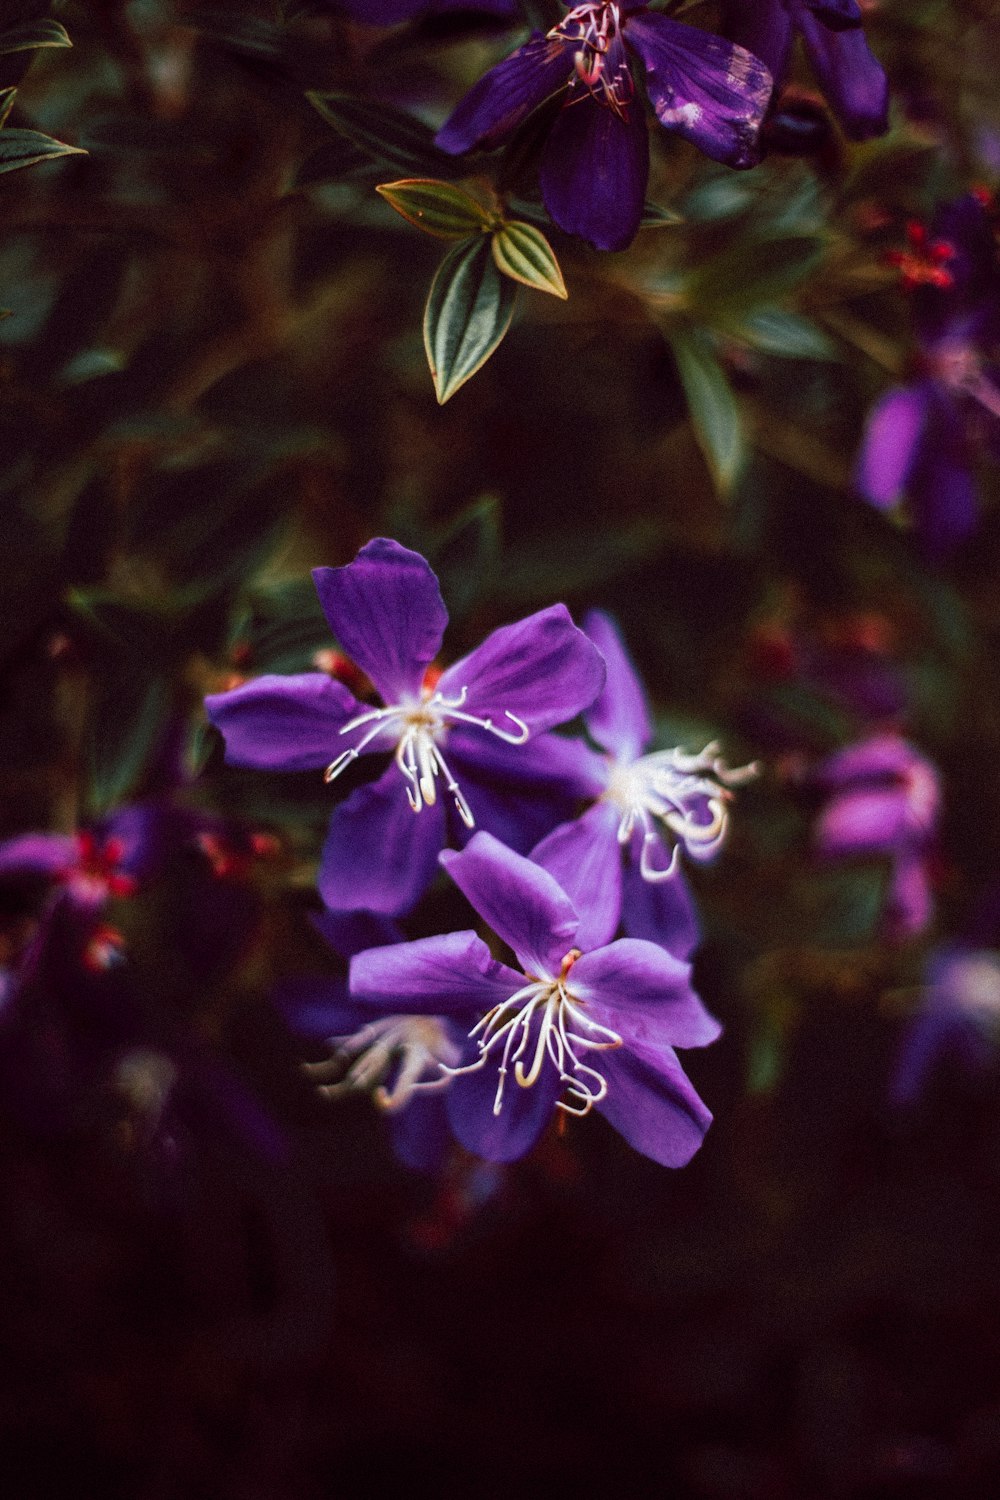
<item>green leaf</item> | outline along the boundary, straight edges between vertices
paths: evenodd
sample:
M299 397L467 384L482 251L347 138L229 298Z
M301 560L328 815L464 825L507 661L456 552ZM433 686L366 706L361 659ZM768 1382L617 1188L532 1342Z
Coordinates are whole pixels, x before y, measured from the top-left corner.
M732 326L732 332L755 348L767 353L787 358L827 361L837 359L836 345L818 327L806 318L775 308L763 308Z
M0 54L4 54L40 48L67 48L73 45L64 27L53 19L41 19L36 21L15 27L0 34Z
M9 116L14 103L17 91L16 86L0 90L0 128L2 128Z
M639 227L644 228L655 228L671 226L683 222L683 216L675 210L647 201L644 206Z
M38 132L29 129L7 129L0 130L0 173L19 169L42 161L72 154L87 154L79 148L67 145Z
M503 339L511 322L516 289L509 280L501 276L494 262L489 241L484 237L455 246L441 263L433 281L425 310L423 329L425 348L439 403L443 404L482 366Z
M746 450L738 405L708 337L703 330L689 326L671 327L668 335L684 390L696 436L710 469L717 489L724 493L732 487L745 462Z
M565 300L568 295L559 264L544 234L534 226L520 221L510 221L492 235L492 252L497 268L507 276L530 287Z
M416 227L433 236L445 239L466 239L491 227L493 218L476 199L463 190L449 183L427 178L412 178L376 186L376 190L398 214Z
M468 175L468 166L463 158L450 156L435 146L433 132L420 121L394 108L341 92L322 93L310 92L306 96L328 124L370 156L393 165L409 175L451 178Z

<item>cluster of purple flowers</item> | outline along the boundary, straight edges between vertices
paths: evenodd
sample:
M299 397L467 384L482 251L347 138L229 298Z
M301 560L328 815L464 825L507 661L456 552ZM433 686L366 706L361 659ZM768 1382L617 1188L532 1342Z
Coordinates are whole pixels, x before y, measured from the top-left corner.
M724 11L724 36L704 31L631 0L589 0L573 7L545 33L538 32L474 84L438 133L437 143L455 155L477 148L491 150L508 142L537 111L546 117L539 175L543 203L555 224L606 251L629 246L641 223L649 169L649 145L643 106L643 91L663 128L693 143L710 158L735 168L753 167L761 158L760 131L775 91L788 72L794 34L801 32L810 60L846 133L859 140L887 129L887 79L867 46L857 0L730 0ZM358 20L381 25L457 7L456 0L344 0L344 8ZM465 8L509 17L512 7L503 0L468 0Z
M870 415L858 465L857 485L864 498L880 509L889 509L906 496L920 545L933 560L944 558L973 531L977 521L975 466L977 452L1000 454L1000 266L989 203L972 193L940 207L928 230L910 225L908 249L893 255L905 289L910 293L916 346L911 379L882 395Z
M389 539L375 539L348 566L315 570L318 594L337 641L369 678L382 701L366 704L326 673L262 677L206 700L209 718L223 732L229 762L274 770L314 769L333 782L366 756L389 756L385 770L355 788L333 813L317 883L328 910L319 925L351 961L348 986L305 982L292 1006L302 1030L332 1040L336 1054L314 1074L330 1093L367 1088L396 1123L396 1150L412 1165L429 1165L451 1135L469 1150L494 1162L518 1158L531 1148L555 1113L582 1116L597 1108L633 1146L661 1163L680 1166L699 1146L711 1116L681 1069L673 1048L706 1045L720 1030L692 989L689 956L697 940L696 917L678 865L679 852L708 858L724 839L731 788L754 770L729 771L714 746L691 756L679 750L647 752L652 732L644 693L613 622L594 612L579 630L561 604L494 631L477 649L442 671L434 665L447 621L436 578L423 558ZM395 920L407 916L442 867L502 946L502 958L471 928L405 942ZM582 713L593 745L551 731Z

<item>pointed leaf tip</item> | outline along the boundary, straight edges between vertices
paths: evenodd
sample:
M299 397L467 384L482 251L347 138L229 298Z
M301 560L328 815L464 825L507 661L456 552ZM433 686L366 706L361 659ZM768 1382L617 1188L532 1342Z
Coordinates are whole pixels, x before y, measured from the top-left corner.
M444 404L489 358L506 334L512 318L516 287L499 273L492 257L490 243L483 235L456 245L441 262L432 284L425 310L423 329L425 348L439 404Z
M738 403L709 339L701 327L677 326L670 329L669 337L697 439L711 471L717 490L722 494L727 494L742 471L746 458L746 449Z
M71 40L63 25L52 19L41 19L17 26L0 33L0 54L43 48L68 48L72 46Z
M523 221L510 221L492 235L492 254L497 267L504 275L535 289L566 300L568 294L556 256L541 230Z
M451 184L430 178L412 178L378 185L375 190L407 221L431 236L446 239L466 239L489 228L492 220L486 209L467 192Z

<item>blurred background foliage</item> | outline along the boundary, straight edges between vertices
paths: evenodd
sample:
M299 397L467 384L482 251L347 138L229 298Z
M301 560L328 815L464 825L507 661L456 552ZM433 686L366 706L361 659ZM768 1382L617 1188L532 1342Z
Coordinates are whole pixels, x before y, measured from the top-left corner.
M1000 1188L1000 1074L940 1063L919 1101L893 1110L889 1083L935 944L1000 945L1000 509L996 468L982 461L976 535L942 566L929 565L903 519L867 508L851 482L867 411L914 357L910 312L886 253L903 245L906 223L1000 172L999 9L987 0L884 0L866 7L867 32L893 86L890 133L858 146L838 135L800 60L788 99L810 101L806 136L777 111L762 165L738 175L661 136L655 143L649 221L628 253L603 256L545 224L528 162L504 158L511 214L544 229L569 290L565 301L520 287L511 331L474 377L439 407L420 336L424 302L446 245L419 232L373 190L379 184L451 170L396 110L432 128L513 41L500 20L452 12L370 29L323 3L6 0L0 34L0 90L17 90L0 137L0 496L0 702L4 837L39 828L67 833L133 804L155 811L168 854L109 915L129 957L103 989L57 956L7 1078L0 1156L5 1272L0 1458L12 1495L269 1500L376 1493L396 1479L479 1496L590 1487L720 1500L985 1495L1000 1476L997 1195ZM398 1169L367 1100L321 1105L270 995L284 977L342 972L313 932L315 864L331 803L351 786L226 769L200 700L250 674L309 670L331 643L308 576L381 533L422 551L440 574L455 656L493 626L558 600L615 612L650 688L664 745L722 739L730 764L757 757L765 775L740 794L727 853L693 878L706 929L696 974L726 1037L689 1068L717 1121L690 1169L665 1174L589 1119L512 1170L456 1159L439 1181ZM925 932L893 944L882 937L887 860L817 861L812 834L823 757L888 725L909 737L942 772L944 817L931 868L937 914ZM36 936L39 891L4 880L3 954L13 966ZM450 921L449 893L435 888L407 927L414 936ZM51 139L29 170L6 170L29 131ZM481 165L463 185L491 205Z

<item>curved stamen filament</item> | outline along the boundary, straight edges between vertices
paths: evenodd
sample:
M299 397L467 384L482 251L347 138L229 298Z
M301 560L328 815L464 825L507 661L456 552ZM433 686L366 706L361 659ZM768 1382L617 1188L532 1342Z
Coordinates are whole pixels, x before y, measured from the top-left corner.
M365 727L365 732L357 744L345 750L328 765L324 773L324 781L329 784L344 772L379 735L389 733L397 735L395 754L396 763L405 780L407 798L412 811L417 812L436 803L436 778L441 775L465 827L475 827L474 815L442 753L438 742L452 723L467 724L484 730L510 745L519 746L529 739L531 731L526 723L508 710L503 714L515 727L514 732L497 726L491 718L465 713L462 708L468 696L468 688L464 685L456 698L448 698L437 692L417 701L366 710L342 726L338 733L342 735Z
M555 1068L571 1102L558 1101L556 1106L581 1117L606 1096L607 1084L601 1073L582 1061L578 1053L611 1049L622 1044L621 1036L584 1013L583 1003L570 994L561 980L534 981L488 1012L470 1031L470 1039L478 1039L479 1055L473 1062L457 1068L442 1064L442 1071L451 1076L480 1071L500 1051L493 1115L501 1114L507 1075L512 1069L517 1086L528 1089L537 1083L547 1059Z
M639 864L643 879L652 882L669 880L677 871L681 846L694 859L708 859L725 839L732 789L759 774L757 764L730 769L720 757L718 744L713 742L694 755L677 749L654 752L632 763L614 767L604 796L621 810L617 834L619 844L628 846L637 828L643 833ZM659 844L671 849L667 864L657 863L654 857Z
M374 1102L385 1111L394 1112L405 1106L416 1091L438 1091L449 1084L445 1063L454 1061L458 1054L438 1018L417 1016L390 1016L368 1024L352 1034L329 1039L335 1049L331 1057L320 1062L303 1064L304 1071L317 1082L323 1095L334 1097L357 1091L371 1091ZM398 1061L399 1068L390 1087L384 1081Z

